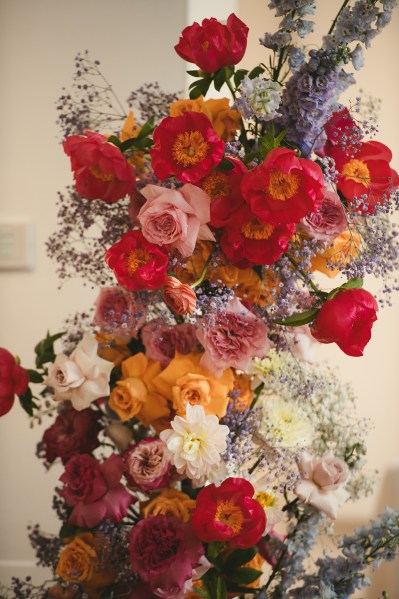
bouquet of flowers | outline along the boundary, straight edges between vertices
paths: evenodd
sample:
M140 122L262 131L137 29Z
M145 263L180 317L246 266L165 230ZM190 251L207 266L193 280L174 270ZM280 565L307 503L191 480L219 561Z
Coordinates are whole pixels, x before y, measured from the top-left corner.
M23 407L34 420L46 410L54 417L37 449L47 468L58 459L65 466L53 503L61 522L59 537L46 535L37 524L29 533L39 564L53 569L55 579L36 588L29 580L12 579L12 597L117 599L334 598L345 598L369 584L365 568L395 557L399 543L399 513L389 508L373 523L337 541L337 551L308 561L319 535L328 535L342 503L371 493L373 482L365 468L367 423L356 415L352 390L340 382L328 365L313 362L314 346L334 342L349 356L363 356L379 307L397 287L393 276L398 266L397 230L390 217L397 208L399 181L389 148L375 138L376 125L364 115L361 98L348 108L338 102L341 94L355 80L351 71L363 65L363 50L389 21L397 0L345 0L321 46L308 52L301 42L313 25L314 0L271 0L269 6L281 20L278 31L261 38L270 58L250 71L237 66L246 51L248 27L233 13L224 24L211 17L185 28L174 50L193 66L189 98L165 92L153 83L131 93L126 114L89 53L77 55L74 88L60 97L59 120L76 185L59 196L60 231L49 240L47 248L63 280L78 274L99 291L93 310L67 318L64 332L47 336L37 344L35 369L25 369L7 349L0 349L0 416L8 413L17 394ZM365 275L371 273L383 282L378 300L362 286ZM207 98L211 88L229 90L232 98ZM318 285L317 271L332 278L329 290Z

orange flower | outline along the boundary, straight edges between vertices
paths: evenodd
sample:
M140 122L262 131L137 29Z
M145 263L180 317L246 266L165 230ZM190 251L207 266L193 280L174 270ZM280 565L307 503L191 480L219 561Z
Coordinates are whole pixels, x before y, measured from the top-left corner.
M170 413L166 399L158 394L153 386L153 378L157 376L161 371L160 363L150 359L143 353L139 353L122 362L122 379L118 381L116 387L111 391L109 402L109 407L116 412L122 421L125 421L135 417L141 421L144 425L148 426L158 419L167 417Z
M250 383L250 379L243 375L236 375L234 381L234 387L232 393L236 399L230 399L230 403L232 403L235 409L239 411L243 411L249 408L253 399L253 392ZM236 398L236 392L240 392L239 393Z
M214 269L208 268L208 276L211 281L215 283L221 282L234 292L239 299L247 302L256 304L261 307L274 302L273 290L278 290L278 278L275 272L270 269L265 269L262 281L254 269L240 269L231 264L226 264Z
M201 274L208 258L212 251L212 242L197 241L194 251L191 257L186 260L184 269L180 264L174 269L176 276L182 283L190 285L197 281Z
M351 261L351 259L357 256L360 248L361 238L357 233L347 230L335 238L330 246L321 254L316 255L315 257L311 259L311 271L319 271L327 275L329 278L333 278L338 275L340 271L338 267L343 266ZM329 268L328 264L332 264ZM333 267L337 264L337 268Z
M151 516L162 515L169 517L174 516L185 522L187 522L191 517L192 512L195 507L195 500L191 499L188 495L173 488L167 488L161 492L158 496L148 502L142 510L144 518L147 518Z
M119 339L111 335L100 332L96 333L96 339L98 343L98 355L102 358L108 361L113 362L115 366L119 366L124 359L128 358L131 354L129 349L122 339Z
M193 353L182 355L176 352L175 358L170 363L153 381L154 386L160 394L172 401L177 414L181 416L185 415L187 402L191 405L200 405L204 408L205 414L215 414L220 418L225 415L228 402L228 394L234 384L234 375L230 368L223 371L222 375L217 378L199 365L203 353Z
M93 577L98 564L98 557L94 546L94 536L90 533L84 533L70 541L61 552L58 564L56 570L56 574L61 577L64 581L76 583L81 583L90 581Z
M137 137L140 131L141 131L141 127L137 125L133 112L130 111L121 131L120 138L121 142ZM146 160L145 157L145 152L139 151L133 151L131 155L128 160L134 167L138 176L139 176L145 173L147 169L145 165Z
M194 290L189 286L180 282L179 280L174 277L168 276L163 289L163 298L166 304L175 312L180 315L191 314L195 311L196 305L196 295Z
M58 584L54 584L47 591L46 597L53 599L72 599L78 595L78 589L74 589L71 587L63 587Z
M241 123L241 116L239 112L229 107L229 98L213 99L204 100L203 95L195 99L185 99L179 100L171 104L170 109L170 116L174 117L183 115L186 111L200 112L204 113L210 120L213 127L221 138L225 141L230 141L234 139L236 132L240 129Z

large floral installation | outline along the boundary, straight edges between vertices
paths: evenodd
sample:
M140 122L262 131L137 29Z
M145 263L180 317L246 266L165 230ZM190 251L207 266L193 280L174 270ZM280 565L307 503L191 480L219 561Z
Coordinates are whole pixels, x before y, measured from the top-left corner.
M53 568L54 579L40 586L15 578L5 597L106 599L345 598L369 584L366 568L394 558L399 544L399 513L389 508L376 521L336 541L336 552L313 555L318 536L330 534L342 504L373 492L373 482L365 460L368 423L357 416L353 394L327 365L314 362L316 344L336 343L346 355L360 357L369 341L379 306L390 301L399 260L397 230L391 218L397 208L399 180L389 148L380 141L375 123L364 116L361 98L348 107L338 101L363 63L363 50L388 23L398 0L345 0L320 48L308 50L302 40L313 28L314 0L271 0L268 7L281 19L277 32L263 35L266 61L249 71L238 66L246 51L248 27L233 13L224 24L213 18L186 27L174 48L179 56L193 65L189 99L149 84L130 94L126 113L88 53L77 55L74 88L61 96L58 106L64 151L70 160L75 185L59 196L59 230L46 244L62 281L76 275L99 291L90 312L67 317L64 332L46 336L35 348L35 369L26 369L5 349L0 349L0 415L6 415L17 397L33 420L50 411L53 418L37 449L47 468L57 461L65 466L52 504L61 521L59 537L45 534L35 525L29 534L39 565ZM382 281L378 298L363 288L363 278L371 273ZM207 98L211 88L229 91L231 98ZM331 278L328 290L319 285L318 271Z

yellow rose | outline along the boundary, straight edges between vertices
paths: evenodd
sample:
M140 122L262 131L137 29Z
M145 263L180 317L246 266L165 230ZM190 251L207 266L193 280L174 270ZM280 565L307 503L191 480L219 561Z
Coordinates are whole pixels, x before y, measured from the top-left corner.
M185 522L187 522L191 517L192 512L196 504L195 500L191 499L188 495L173 488L167 488L156 497L148 502L145 506L142 511L144 518L148 518L150 516L163 515L168 517L174 516Z
M171 117L181 116L187 111L204 113L211 121L211 115L209 111L206 107L203 96L199 96L198 98L194 99L184 99L178 100L174 102L170 105L169 113Z
M90 581L93 577L95 570L98 565L98 559L96 551L93 545L93 535L90 533L83 533L78 537L74 538L61 552L56 570L56 574L61 577L64 581L76 583L81 583Z
M206 109L210 112L212 125L220 137L225 141L230 141L234 140L236 132L240 129L241 121L241 116L239 112L233 109L230 109L228 98L223 98L219 99L210 99L205 102Z
M315 257L311 259L311 271L319 271L327 275L329 278L333 278L338 275L340 271L338 267L334 269L327 267L327 263L330 263L334 265L343 266L350 262L352 258L356 257L360 248L361 238L357 233L347 230L335 238L330 246L321 254L316 255Z

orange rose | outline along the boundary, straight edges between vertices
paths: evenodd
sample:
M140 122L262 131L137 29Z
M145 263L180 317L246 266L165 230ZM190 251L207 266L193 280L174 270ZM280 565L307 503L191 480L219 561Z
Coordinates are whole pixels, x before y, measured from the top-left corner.
M58 584L54 584L47 591L46 597L53 599L72 599L78 595L78 589L74 589L70 587L63 587Z
M185 261L185 268L180 264L174 268L175 273L180 282L190 285L196 281L200 276L207 260L212 251L212 242L197 241L194 251L191 257L187 258Z
M81 583L90 581L93 577L98 564L98 559L96 551L94 547L94 536L90 533L82 533L81 535L73 539L61 552L56 570L56 574L61 577L64 581L76 583Z
M343 266L351 261L351 259L357 256L360 248L361 238L357 233L347 230L335 238L330 246L321 254L316 255L315 257L311 259L311 271L319 271L325 274L330 278L333 278L338 275L340 271L338 267L333 269L334 265ZM328 262L332 267L327 266Z
M175 312L180 315L191 314L195 311L196 305L196 295L194 290L189 286L180 282L179 280L174 277L168 276L165 284L163 288L163 298L166 304Z
M229 399L228 394L234 384L234 375L230 368L223 371L222 375L217 378L199 365L203 353L193 353L182 355L176 352L175 358L170 363L152 382L159 393L173 402L173 407L180 416L185 416L187 403L194 405L202 405L206 414L215 414L220 418L225 415Z
M174 102L170 105L169 113L171 117L181 116L187 111L204 113L211 121L211 115L210 111L206 107L206 103L202 95L195 99L184 99L178 100Z
M120 141L123 142L129 139L137 137L141 130L141 127L137 125L133 112L130 111L121 131L120 137ZM148 169L145 163L146 163L145 152L139 151L133 151L128 159L128 160L134 167L138 176L144 174Z
M233 290L236 296L241 300L256 304L261 307L274 302L272 290L278 289L277 283L278 278L275 272L270 269L264 269L263 281L253 269L240 269L231 264L226 264L214 269L208 268L208 276L211 281L215 283L221 282L229 288Z
M225 141L232 141L235 137L236 132L241 128L241 116L239 112L230 108L229 102L229 98L211 99L204 101L203 95L195 99L185 99L179 100L171 104L169 113L171 117L181 116L187 111L204 113L210 120L219 137Z
M244 375L236 375L234 381L234 386L233 390L231 394L235 399L230 398L230 403L232 403L235 409L239 411L243 411L249 408L253 399L253 392L251 388L251 380Z
M115 366L119 366L122 361L130 356L131 352L123 340L114 337L104 333L100 332L96 334L96 339L98 342L98 355L102 358L108 361L113 362Z
M191 517L192 512L195 507L196 502L187 495L173 488L167 488L161 492L158 496L153 499L146 504L142 511L144 518L148 518L150 516L163 515L169 517L174 516L185 522L187 522Z

